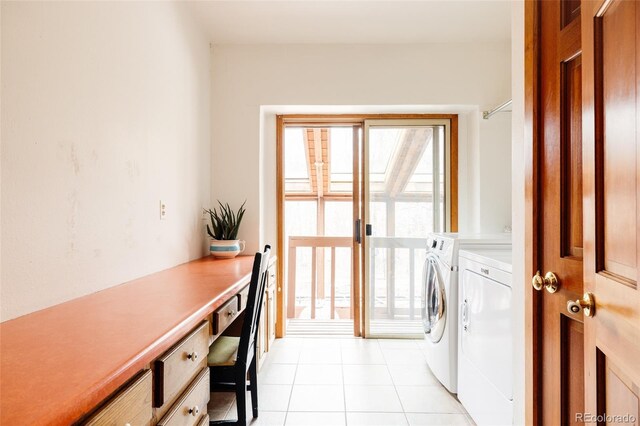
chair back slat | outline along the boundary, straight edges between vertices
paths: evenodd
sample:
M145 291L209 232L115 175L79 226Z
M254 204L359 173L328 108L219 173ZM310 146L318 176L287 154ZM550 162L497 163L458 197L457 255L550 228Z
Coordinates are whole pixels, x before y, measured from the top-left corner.
M261 309L265 291L267 279L267 271L269 260L271 247L266 245L263 253L256 253L254 260L249 288L249 292L244 317L236 362L243 364L247 369L255 355L255 345L262 308Z

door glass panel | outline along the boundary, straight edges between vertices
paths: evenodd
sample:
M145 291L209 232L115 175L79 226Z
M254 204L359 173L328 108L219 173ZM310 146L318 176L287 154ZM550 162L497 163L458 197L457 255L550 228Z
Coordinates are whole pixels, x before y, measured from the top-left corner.
M353 244L354 202L359 206L358 200L354 199L354 168L359 171L359 151L353 151L360 146L361 126L348 124L322 125L296 123L285 127L283 132L284 186L284 282L286 290L286 334L312 335L322 328L327 334L353 334L356 325L353 319L359 316L352 303L355 268ZM359 252L356 261L361 262Z
M286 170L285 189L288 192L311 192L310 179L306 156L307 155L302 128L286 128L284 141L285 147L284 165Z
M446 172L448 120L406 120L402 122L378 121L365 123L365 222L371 225L372 234L365 237L365 292L367 311L365 318L368 336L423 336L421 321L422 268L426 257L426 238L429 232L446 231L447 197L447 177Z

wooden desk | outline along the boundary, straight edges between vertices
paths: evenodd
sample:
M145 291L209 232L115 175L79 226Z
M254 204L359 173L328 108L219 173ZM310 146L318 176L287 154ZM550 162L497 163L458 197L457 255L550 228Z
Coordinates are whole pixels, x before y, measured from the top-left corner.
M250 279L253 256L240 256L234 259L218 260L207 257L194 261L12 320L0 323L0 424L5 425L66 425L76 421L89 412L124 383L174 344L216 309L236 294Z

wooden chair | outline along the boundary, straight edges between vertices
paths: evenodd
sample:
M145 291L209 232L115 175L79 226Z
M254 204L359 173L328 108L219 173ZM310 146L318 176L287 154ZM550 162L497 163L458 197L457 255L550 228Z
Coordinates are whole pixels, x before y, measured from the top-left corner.
M237 406L238 421L210 421L210 425L225 424L231 424L242 426L247 425L246 412L246 391L251 390L252 413L254 418L258 418L257 371L256 344L262 304L267 280L267 269L271 247L266 245L263 253L256 253L254 260L247 301L240 337L221 336L211 345L208 356L208 363L210 374L211 391L235 391ZM250 378L247 384L247 374Z

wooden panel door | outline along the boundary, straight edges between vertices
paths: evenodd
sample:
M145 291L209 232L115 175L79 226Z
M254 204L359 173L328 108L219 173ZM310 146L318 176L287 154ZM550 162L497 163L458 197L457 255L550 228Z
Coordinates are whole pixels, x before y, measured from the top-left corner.
M576 424L575 413L584 411L583 340L583 316L581 312L572 313L567 310L567 301L579 298L583 292L582 128L582 71L580 3L573 1L541 1L534 4L534 19L536 23L539 66L536 85L540 97L537 106L537 121L534 125L536 142L534 155L537 159L536 180L537 231L533 237L534 272L538 269L541 274L534 278L530 296L535 303L536 333L533 337L537 352L533 357L537 394L528 396L536 401L530 406L536 411L535 423L547 425ZM554 276L558 284L551 283Z
M638 424L640 416L640 291L638 287L640 259L639 193L640 189L640 2L633 0L573 0L551 1L537 0L526 4L526 113L529 148L526 195L528 215L526 223L528 271L554 271L560 285L554 293L530 289L527 295L527 424ZM550 283L539 277L533 284L542 288Z
M593 295L595 306L593 317L585 318L585 386L586 390L585 411L589 417L584 419L587 424L639 424L640 399L640 292L638 288L640 257L639 217L640 161L639 137L640 121L640 2L624 0L600 1L583 1L582 10L582 42L584 47L583 66L584 71L583 106L585 112L583 132L584 139L585 279L585 290Z

